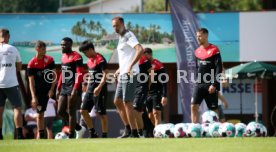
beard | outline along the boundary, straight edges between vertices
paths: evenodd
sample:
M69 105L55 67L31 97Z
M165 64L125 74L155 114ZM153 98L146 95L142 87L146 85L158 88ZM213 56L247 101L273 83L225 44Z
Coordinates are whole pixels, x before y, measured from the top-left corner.
M124 28L121 28L117 30L116 33L120 34L118 35L123 35L124 31Z

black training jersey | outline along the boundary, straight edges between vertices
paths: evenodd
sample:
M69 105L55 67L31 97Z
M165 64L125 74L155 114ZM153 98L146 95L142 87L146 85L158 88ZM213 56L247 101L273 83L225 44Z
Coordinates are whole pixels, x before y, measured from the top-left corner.
M83 61L82 56L78 53L74 51L73 51L69 53L63 53L62 56L61 63L62 61L61 68L61 73L58 84L58 89L60 89L62 87L68 87L76 89L76 90L79 89L80 85L82 81L83 73Z
M208 85L214 85L218 91L220 89L220 85L219 82L216 77L222 72L222 62L220 53L219 49L215 45L211 44L209 46L205 48L202 46L200 46L196 51L195 49L195 54L197 61L197 76L198 84Z
M27 75L30 76L34 76L36 95L42 96L40 95L48 95L48 91L50 90L52 83L53 80L52 77L54 73L51 70L55 69L55 63L52 57L48 56L49 55L44 55L42 59L37 59L39 58L34 57L29 61L27 69Z
M97 87L101 81L103 74L103 70L106 70L107 68L107 64L106 60L101 54L97 53L97 55L93 58L88 58L87 64L88 68L89 75L90 77L88 89L88 92L92 93L94 91L95 87Z
M156 59L153 59L151 62L155 75L154 76L154 81L152 81L150 88L150 89L149 93L152 94L161 93L163 98L167 96L167 83L165 82L166 78L165 73L166 75L166 71L162 63Z
M148 70L151 68L151 64L150 60L148 60L146 56L143 55L140 59L139 61L139 65L140 73L142 73L149 74Z
M140 76L140 80L139 84L144 84L148 86L149 78L149 69L151 68L151 64L150 60L147 59L146 56L142 56L139 61L139 64L140 74L143 74ZM147 79L148 81L145 80ZM145 83L140 83L143 82Z

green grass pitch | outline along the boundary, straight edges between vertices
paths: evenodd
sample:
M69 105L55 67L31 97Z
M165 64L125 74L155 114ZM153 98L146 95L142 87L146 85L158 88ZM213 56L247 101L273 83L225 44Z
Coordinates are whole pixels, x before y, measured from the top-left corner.
M95 152L105 152L109 151L116 152L202 152L242 152L276 152L276 138L268 137L266 138L193 138L171 139L104 139L83 139L75 140L77 139L59 140L4 140L0 141L0 152L82 152L86 151Z

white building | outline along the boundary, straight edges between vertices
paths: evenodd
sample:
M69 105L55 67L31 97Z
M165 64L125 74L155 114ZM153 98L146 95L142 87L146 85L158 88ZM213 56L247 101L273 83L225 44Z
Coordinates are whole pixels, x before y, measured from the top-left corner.
M98 0L88 4L75 6L67 7L63 7L59 9L59 12L64 13L80 13L78 12L85 13L117 13L136 12L141 12L143 0Z

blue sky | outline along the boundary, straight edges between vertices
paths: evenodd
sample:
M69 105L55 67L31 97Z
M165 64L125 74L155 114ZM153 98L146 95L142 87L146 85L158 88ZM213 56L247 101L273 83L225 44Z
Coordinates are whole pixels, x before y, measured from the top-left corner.
M133 25L138 24L147 27L151 24L157 24L161 26L161 32L165 31L169 33L172 31L172 27L171 18L170 14L0 14L0 27L5 27L10 29L11 35L11 42L16 41L22 41L43 40L52 41L55 43L59 43L62 38L66 36L72 37L74 39L73 35L71 33L71 28L77 21L81 21L83 17L87 20L99 21L108 33L113 33L111 22L112 17L119 15L125 17L125 22L132 21Z
M209 31L209 40L212 41L218 41L222 42L229 41L239 41L239 13L200 13L196 15L198 16L199 24L203 27L207 28Z

